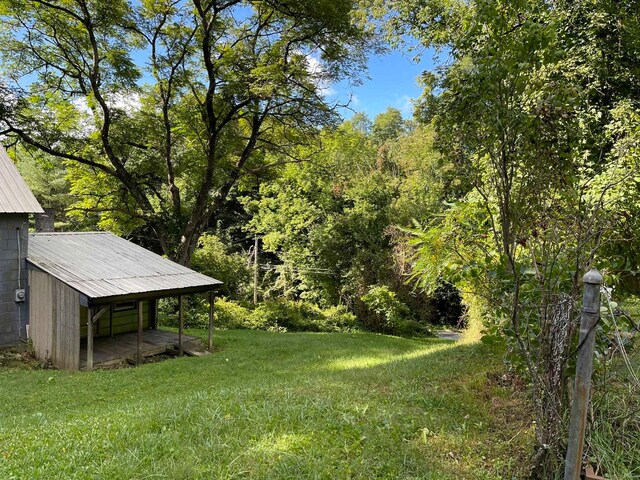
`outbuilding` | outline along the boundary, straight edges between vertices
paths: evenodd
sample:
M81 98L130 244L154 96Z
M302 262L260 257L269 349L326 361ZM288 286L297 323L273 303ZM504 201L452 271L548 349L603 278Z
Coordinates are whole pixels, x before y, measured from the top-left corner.
M210 300L208 350L212 349L213 311L214 291L221 282L173 262L109 232L42 232L28 234L29 214L44 212L2 147L0 145L0 346L30 339L37 357L60 368L70 370L91 369L96 365L104 365L132 359L139 363L144 357L175 349L179 355L196 349L201 343L198 338L184 335L184 296L207 292ZM158 300L166 297L178 297L178 332L157 330Z
M29 274L30 304L30 334L37 357L48 359L61 368L73 370L93 368L94 363L106 364L132 357L138 359L176 346L180 355L185 350L185 341L191 344L198 339L183 336L183 299L185 295L210 292L210 343L212 331L213 291L221 282L173 262L115 235L105 232L61 232L57 233L36 233L29 236L30 251L27 259ZM157 300L165 297L179 297L179 334L157 331Z

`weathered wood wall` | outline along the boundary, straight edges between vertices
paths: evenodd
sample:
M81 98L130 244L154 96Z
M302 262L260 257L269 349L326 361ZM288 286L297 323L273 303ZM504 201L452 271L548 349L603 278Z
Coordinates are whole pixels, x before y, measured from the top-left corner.
M52 303L53 295L53 278L46 273L35 271L29 271L29 287L30 293L29 297L30 321L30 337L33 343L33 347L37 358L44 361L52 359L55 342L55 334L53 314L54 310Z
M109 336L111 332L109 323L112 322L112 330L113 335L137 331L137 307L130 310L116 311L111 311L107 312L100 317L94 330L95 334L94 336L101 337ZM85 307L81 307L80 314L81 338L86 338L87 332L87 313L88 309ZM149 328L149 301L143 301L144 329Z
M69 370L79 370L80 336L80 302L79 293L44 272L32 270L29 272L30 292L30 334L36 355L40 360L49 360L57 367Z

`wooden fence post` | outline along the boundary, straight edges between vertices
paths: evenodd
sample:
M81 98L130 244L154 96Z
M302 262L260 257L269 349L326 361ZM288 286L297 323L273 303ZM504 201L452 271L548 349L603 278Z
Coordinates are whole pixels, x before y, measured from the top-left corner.
M179 356L183 356L183 339L184 317L183 295L180 295L178 299L178 306L179 310L178 315L178 344Z
M258 258L259 240L257 234L255 234L254 239L254 255L253 278L253 302L255 306L258 302L258 273L259 267Z
M94 308L89 307L87 311L87 351L86 366L86 370L89 371L93 370L93 362L94 358L93 349L93 324Z
M139 365L143 362L142 346L143 324L143 303L141 300L137 302L137 347L137 357L136 364Z
M581 318L575 380L575 386L571 414L567 452L565 462L565 480L579 480L581 475L582 459L590 389L593 366L593 360L595 344L595 330L600 314L600 289L603 282L603 276L594 268L585 274L583 278L584 286L583 302Z
M209 294L209 318L208 341L208 352L212 352L213 343L214 309L215 298L215 294L212 290Z

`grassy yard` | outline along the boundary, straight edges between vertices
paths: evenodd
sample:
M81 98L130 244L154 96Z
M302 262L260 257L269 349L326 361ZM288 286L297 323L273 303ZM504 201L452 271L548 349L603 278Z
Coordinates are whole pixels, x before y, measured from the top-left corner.
M0 478L212 479L243 478L277 479L326 478L477 479L518 478L531 436L531 422L524 416L520 395L492 380L500 370L500 357L479 344L467 345L432 339L413 340L369 334L282 334L252 331L217 331L217 352L209 357L175 359L128 369L75 373L48 370L0 369Z

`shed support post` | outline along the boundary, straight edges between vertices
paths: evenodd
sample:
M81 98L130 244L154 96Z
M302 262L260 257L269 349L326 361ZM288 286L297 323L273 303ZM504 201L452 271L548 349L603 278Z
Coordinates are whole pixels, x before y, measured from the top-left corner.
M157 330L157 315L158 301L157 299L153 299L148 301L149 309L149 329L153 330Z
M143 321L143 302L138 300L137 305L137 319L138 323L137 336L137 355L136 364L138 365L142 363L142 343Z
M215 295L213 291L209 293L209 317L208 340L208 351L211 352L213 345L213 333L214 315L214 311Z
M112 337L114 336L113 331L113 303L109 305L109 336Z
M178 323L178 352L179 356L183 356L183 339L184 317L184 299L183 295L180 295L178 305L179 303L179 309L178 316L179 314Z
M94 358L93 351L93 324L94 308L89 307L87 311L87 347L86 370L90 372L93 368L93 362Z

